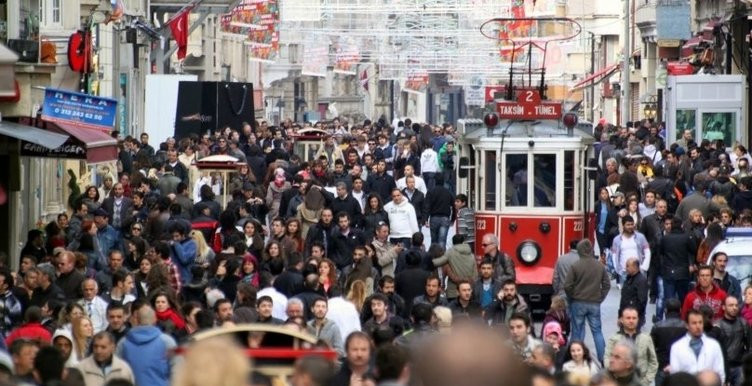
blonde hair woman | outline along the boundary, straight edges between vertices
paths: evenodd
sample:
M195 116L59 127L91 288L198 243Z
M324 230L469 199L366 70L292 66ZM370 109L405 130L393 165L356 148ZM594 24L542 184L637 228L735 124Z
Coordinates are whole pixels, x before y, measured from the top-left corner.
M202 232L198 230L192 230L190 233L190 237L194 240L197 246L197 251L195 263L204 267L205 268L213 261L216 255L212 248L208 245L206 241Z
M350 290L347 295L346 299L355 305L358 313L361 313L365 300L367 296L366 291L366 283L361 280L356 280L352 282Z
M72 336L73 340L73 351L71 355L75 355L79 362L89 355L89 348L94 332L93 325L90 319L86 315L73 320Z

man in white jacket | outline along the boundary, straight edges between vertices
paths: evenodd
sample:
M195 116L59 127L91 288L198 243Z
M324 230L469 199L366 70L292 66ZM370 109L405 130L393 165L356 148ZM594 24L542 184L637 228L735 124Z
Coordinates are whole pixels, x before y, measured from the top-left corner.
M415 180L415 188L425 194L427 193L427 187L425 181L421 177L414 174L414 169L412 165L406 165L404 168L404 176L396 181L396 187L400 189L400 190L404 190L407 186L407 177L413 176Z
M392 201L386 204L384 208L388 216L390 227L390 231L389 238L392 243L400 242L405 249L409 248L412 240L412 235L420 231L417 220L416 212L414 208L403 195L399 188L394 188L391 193Z
M693 309L688 312L687 317L688 333L672 345L670 353L670 373L687 372L691 374L696 374L704 370L710 370L717 373L721 379L722 384L725 380L725 375L723 354L719 344L715 339L708 337L703 333L704 322L704 318L701 312Z
M427 189L432 189L435 185L435 177L436 173L440 172L439 164L438 159L438 154L432 147L427 147L421 154L420 160L421 164L421 175L425 182Z

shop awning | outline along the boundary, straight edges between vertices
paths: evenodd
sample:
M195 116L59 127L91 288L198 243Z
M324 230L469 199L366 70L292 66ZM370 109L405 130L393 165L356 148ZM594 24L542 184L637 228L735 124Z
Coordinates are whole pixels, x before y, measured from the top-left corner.
M620 64L613 64L602 69L587 77L583 80L575 85L572 89L572 91L576 91L576 90L600 83L602 81L619 69Z
M0 121L0 135L4 135L10 137L31 143L51 150L60 147L68 139L68 135L60 134L26 125L5 121Z
M117 140L113 138L109 135L99 130L77 126L71 123L67 123L55 122L54 125L64 132L74 137L86 145L86 159L89 164L116 161L118 157L117 144Z

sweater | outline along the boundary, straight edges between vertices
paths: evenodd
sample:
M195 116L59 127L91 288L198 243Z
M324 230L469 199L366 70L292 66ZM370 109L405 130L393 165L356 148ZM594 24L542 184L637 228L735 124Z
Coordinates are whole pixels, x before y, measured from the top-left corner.
M458 297L458 290L456 282L461 279L470 281L471 283L475 281L477 277L477 270L474 256L468 244L455 245L442 256L433 260L434 265L438 267L448 264L452 272L446 286L446 296L450 299ZM457 280L452 279L454 276Z
M698 309L703 305L708 305L714 310L714 320L717 320L724 316L722 306L727 296L726 292L721 289L715 284L713 284L713 288L707 293L703 292L698 286L686 295L681 311L682 313L682 319L686 320L687 313L691 309Z
M393 201L391 201L384 206L384 210L388 213L390 228L390 238L411 238L413 234L421 231L417 222L416 212L413 206L409 203L407 199L403 198L401 202L397 204Z

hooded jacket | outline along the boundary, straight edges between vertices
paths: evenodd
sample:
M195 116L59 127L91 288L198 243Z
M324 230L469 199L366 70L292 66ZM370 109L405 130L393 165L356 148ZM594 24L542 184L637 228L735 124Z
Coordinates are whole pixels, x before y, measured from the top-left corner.
M163 333L155 326L138 326L131 329L124 339L119 342L116 352L117 356L124 359L131 366L137 385L146 385L165 386L169 385L170 380L171 368L169 359L170 351L176 347L175 340Z
M722 306L727 296L726 292L713 283L712 288L708 293L703 292L698 285L694 290L688 293L684 300L682 308L682 319L686 320L687 313L691 309L698 309L703 305L707 305L713 309L715 321L723 317L723 311Z
M61 337L68 340L71 348L70 354L65 363L65 367L74 367L80 362L76 355L75 350L73 350L74 345L71 331L65 328L60 328L55 331L52 340L53 345L57 338Z
M604 266L594 257L592 243L586 239L578 243L576 249L580 259L572 267L564 282L564 290L568 298L573 301L577 301L595 303L602 303L605 299L610 289L610 278Z
M474 256L468 244L460 244L454 246L450 249L441 257L433 260L434 265L438 267L448 263L454 276L460 279L464 279L473 282L477 279L477 271ZM456 282L450 278L447 282L446 294L447 298L452 299L458 297L458 290Z

